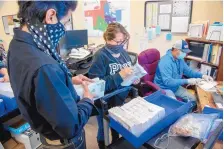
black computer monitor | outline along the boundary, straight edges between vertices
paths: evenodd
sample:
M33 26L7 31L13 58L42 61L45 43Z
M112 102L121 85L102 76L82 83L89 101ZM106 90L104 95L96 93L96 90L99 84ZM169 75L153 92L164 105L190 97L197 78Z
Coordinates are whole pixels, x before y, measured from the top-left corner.
M204 43L190 42L189 47L189 48L192 52L189 53L190 56L198 57L199 58L203 58L204 48L205 44Z
M77 48L84 47L82 46L88 45L88 34L87 30L72 30L70 31L66 31L65 38L65 45L66 49Z

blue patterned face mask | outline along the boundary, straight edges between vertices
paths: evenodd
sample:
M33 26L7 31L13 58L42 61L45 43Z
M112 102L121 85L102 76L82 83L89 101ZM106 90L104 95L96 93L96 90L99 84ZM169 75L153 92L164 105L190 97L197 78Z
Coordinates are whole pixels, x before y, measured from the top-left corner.
M37 44L38 48L50 56L52 56L61 66L66 73L68 73L69 76L72 76L71 72L68 69L61 57L56 50L56 48L62 36L64 36L65 32L64 26L59 22L60 23L54 24L50 24L36 23L28 22L27 25L30 32L33 37L34 42Z
M47 33L51 40L52 44L56 47L58 44L60 40L65 34L65 30L63 25L61 25L63 24L59 22L56 24L48 24L46 25L46 29Z

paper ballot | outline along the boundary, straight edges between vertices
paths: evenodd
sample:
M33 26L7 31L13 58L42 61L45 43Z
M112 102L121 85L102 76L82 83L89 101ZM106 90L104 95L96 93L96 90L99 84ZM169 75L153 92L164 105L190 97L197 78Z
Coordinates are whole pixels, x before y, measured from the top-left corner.
M217 82L213 81L209 81L209 82L204 80L202 82L201 80L198 84L198 86L202 89L206 91L215 92L216 92L217 89L215 87L217 84Z
M5 83L0 83L0 94L1 94L8 97L13 98L14 96L14 95L13 91L9 82L3 82Z
M165 117L165 109L163 108L148 102L142 98L140 97L138 97L120 107L115 107L110 109L109 112L110 117L117 121L124 127L136 136L139 136L145 131L160 120Z
M105 86L105 81L103 80L98 79L100 78L95 78L93 83L90 83L88 86L90 93L94 95L95 96L94 100L98 99L104 96ZM82 100L84 91L82 85L73 85L77 93L80 97Z
M131 86L129 85L133 84L133 82L137 80L138 79L139 79L147 74L147 73L142 66L137 63L133 66L133 71L134 71L132 75L131 75L125 79L124 80L121 84L123 86Z

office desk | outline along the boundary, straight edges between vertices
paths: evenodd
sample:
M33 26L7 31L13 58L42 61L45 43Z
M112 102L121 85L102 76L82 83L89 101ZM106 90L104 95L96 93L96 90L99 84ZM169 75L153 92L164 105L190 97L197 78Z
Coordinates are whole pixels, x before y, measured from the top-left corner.
M198 102L197 105L200 112L203 110L206 105L210 106L212 108L217 108L217 107L213 99L212 93L210 92L205 91L199 87L197 85L196 87L196 93L198 98ZM222 91L223 86L223 82L218 82L217 91L218 92L221 94L223 94Z

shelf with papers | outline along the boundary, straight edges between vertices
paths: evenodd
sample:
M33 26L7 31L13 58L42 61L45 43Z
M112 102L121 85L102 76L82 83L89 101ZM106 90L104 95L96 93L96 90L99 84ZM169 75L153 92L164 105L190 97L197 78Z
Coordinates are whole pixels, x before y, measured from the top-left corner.
M219 66L214 64L203 61L200 60L196 58L189 57L185 57L186 60L193 60L198 62L202 64L204 64L218 68Z
M202 61L202 59L195 58L191 57L186 57L185 60L193 60L198 62L202 64L203 64L217 68L217 72L216 79L214 80L219 81L223 81L223 41L219 41L207 40L204 38L190 38L192 37L184 39L188 42L189 46L191 42L207 44L211 44L214 46L212 47L219 45L217 46L221 47L220 49L220 53L218 52L220 55L219 60L217 60L217 64L213 62L214 63L209 63L211 62L209 59L209 62ZM198 54L199 53L200 55L199 51L195 52ZM202 50L198 48L198 49L195 50ZM212 53L211 51L210 55ZM212 51L214 50L213 48Z

